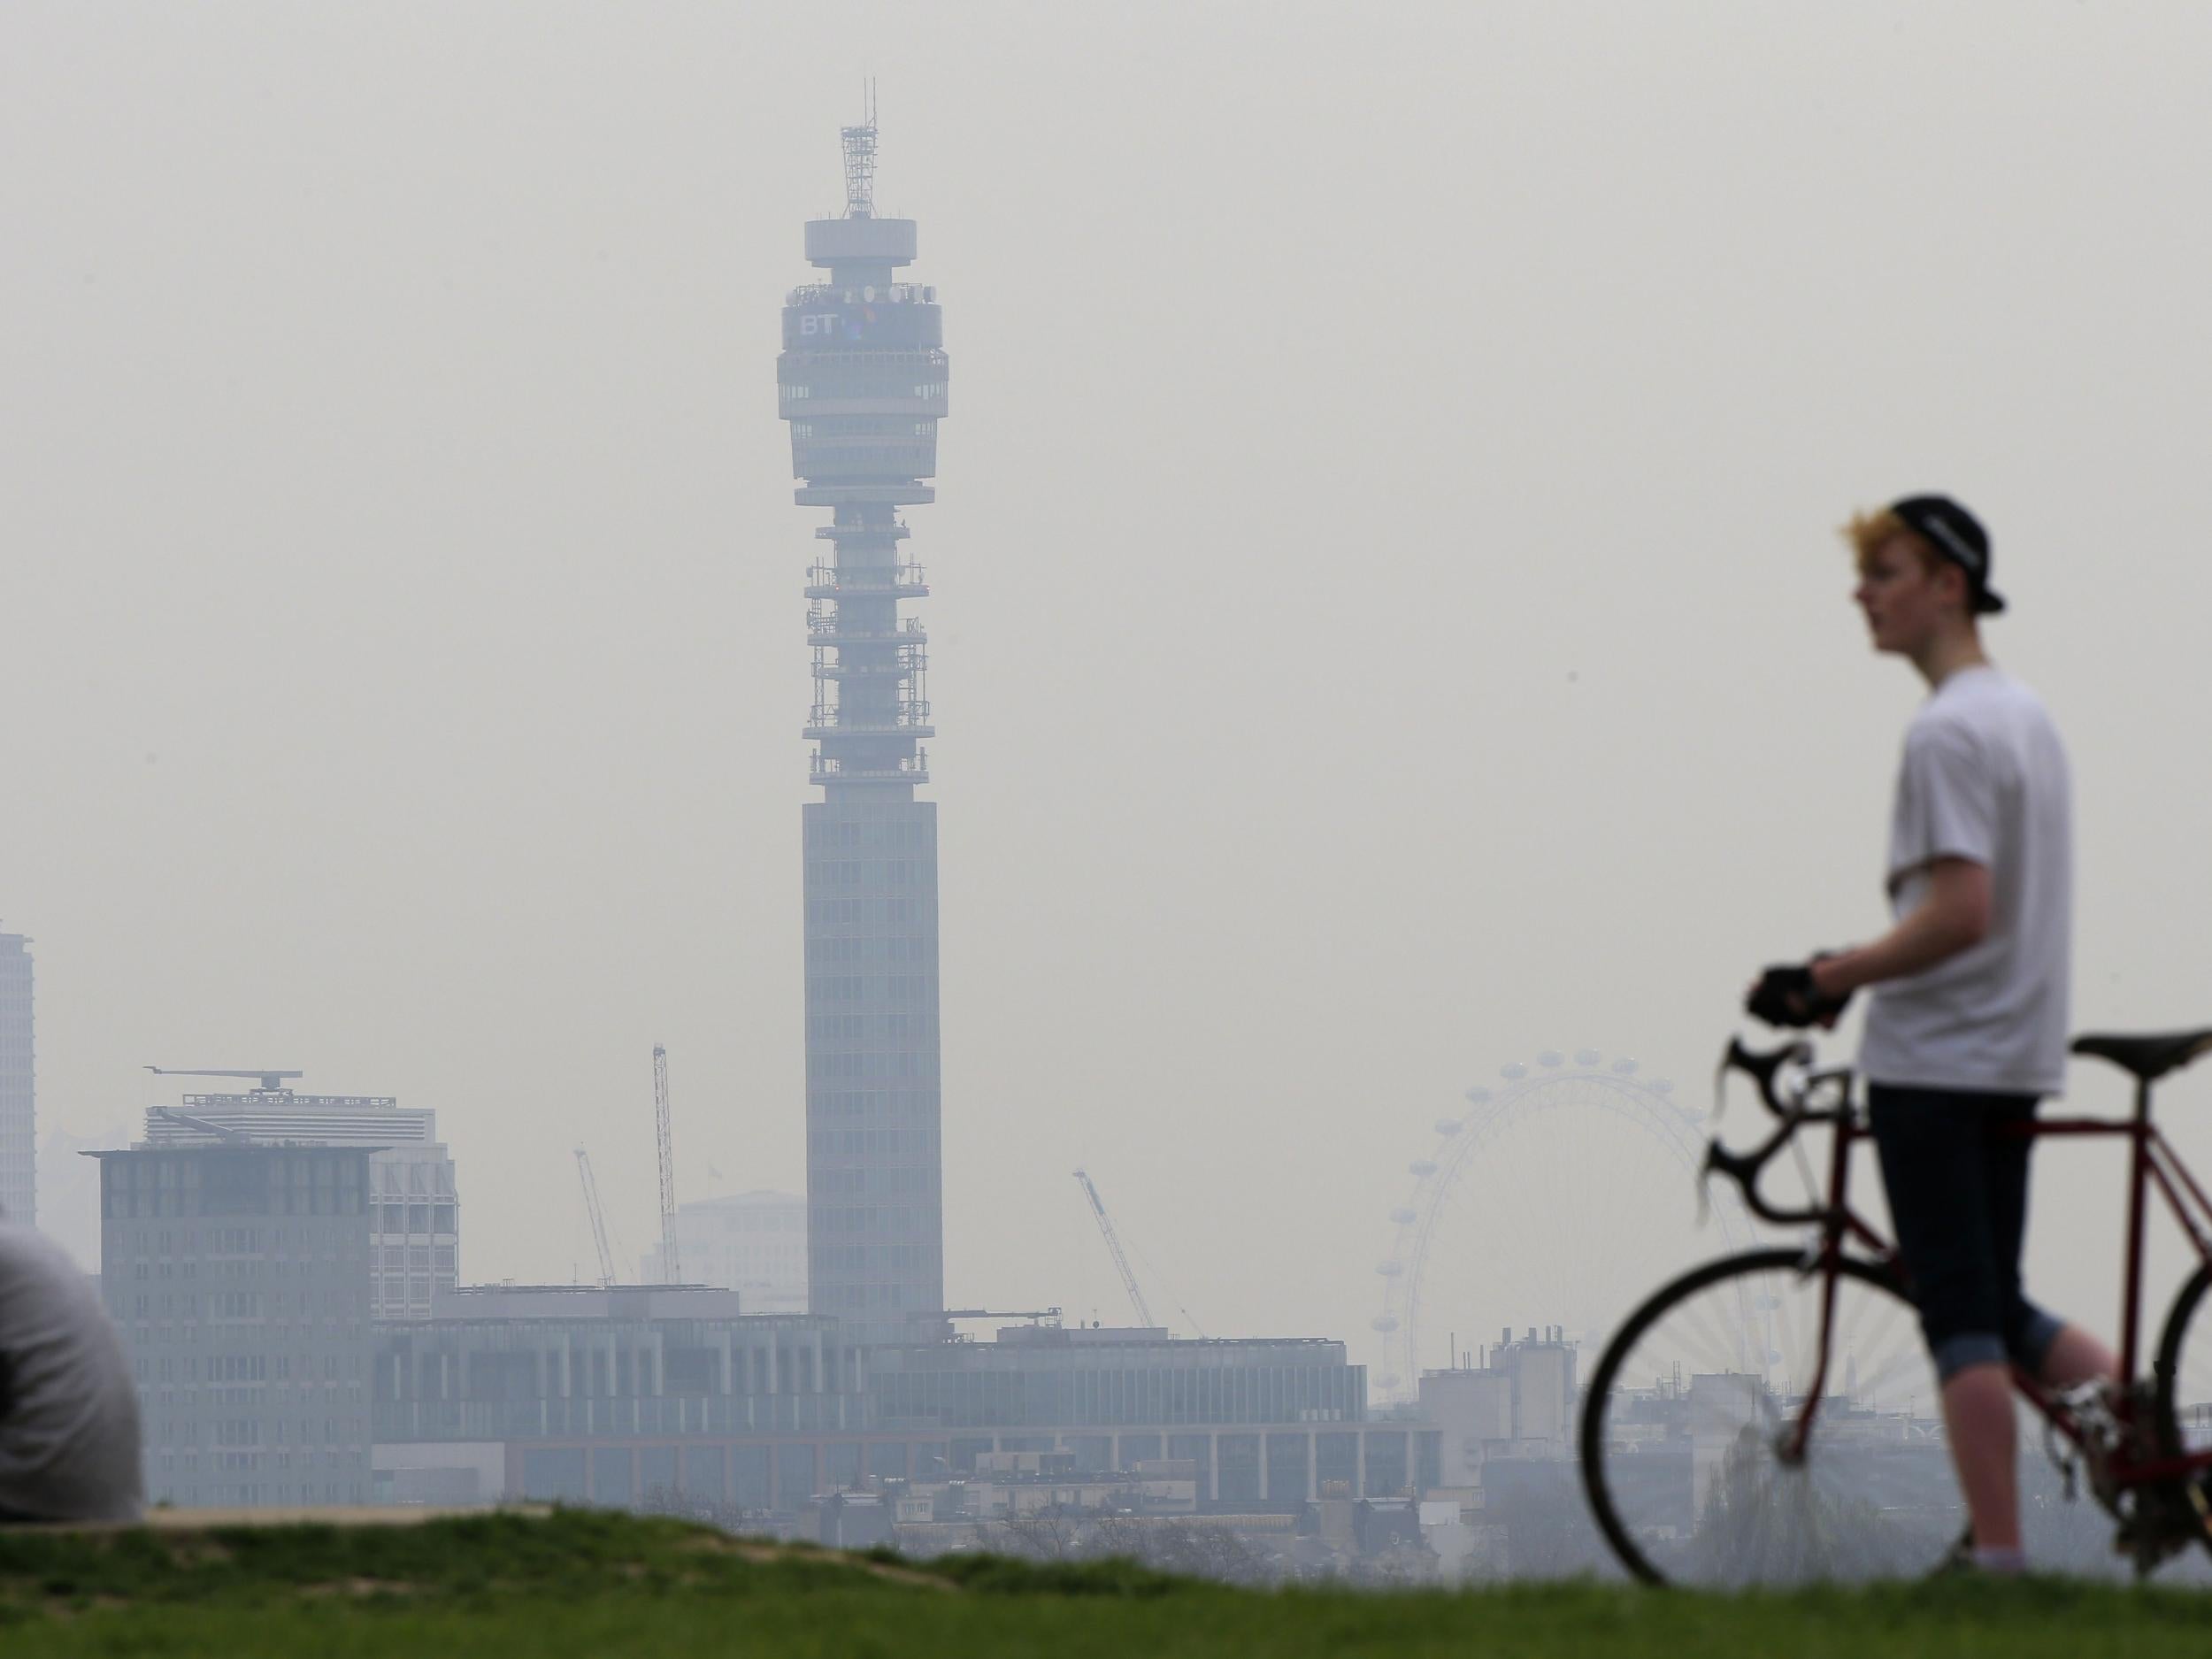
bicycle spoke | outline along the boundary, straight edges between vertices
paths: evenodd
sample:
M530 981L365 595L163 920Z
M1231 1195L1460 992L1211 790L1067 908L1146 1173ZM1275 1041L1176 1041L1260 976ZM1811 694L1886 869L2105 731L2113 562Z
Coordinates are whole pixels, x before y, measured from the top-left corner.
M1682 1323L1687 1333L1684 1340L1695 1338L1695 1357L1708 1361L1708 1369L1717 1373L1744 1369L1747 1355L1745 1331L1724 1332L1716 1321L1716 1311L1701 1302L1686 1303L1682 1310Z
M2175 1356L2171 1396L2174 1425L2179 1434L2179 1448L2193 1453L2212 1448L2212 1321L2200 1305Z

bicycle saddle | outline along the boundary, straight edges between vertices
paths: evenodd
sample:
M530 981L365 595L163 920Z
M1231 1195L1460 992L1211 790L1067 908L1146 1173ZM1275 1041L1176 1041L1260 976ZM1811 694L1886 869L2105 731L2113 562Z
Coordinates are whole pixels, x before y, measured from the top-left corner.
M2212 1027L2191 1031L2139 1034L2094 1033L2078 1036L2070 1045L2072 1054L2107 1059L2147 1084L2212 1050Z

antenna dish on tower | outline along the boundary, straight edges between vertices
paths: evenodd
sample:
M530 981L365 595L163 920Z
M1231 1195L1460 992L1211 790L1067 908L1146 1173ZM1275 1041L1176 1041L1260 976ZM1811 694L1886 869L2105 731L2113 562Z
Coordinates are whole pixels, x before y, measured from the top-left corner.
M875 82L872 77L865 84L864 124L841 128L846 183L847 217L865 219L874 217L873 190L877 134Z

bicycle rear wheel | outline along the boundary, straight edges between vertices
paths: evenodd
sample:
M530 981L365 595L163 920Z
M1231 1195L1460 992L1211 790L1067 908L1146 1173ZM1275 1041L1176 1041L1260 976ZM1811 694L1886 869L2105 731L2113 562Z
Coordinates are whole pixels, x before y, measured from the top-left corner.
M2212 1266L2200 1265L2185 1284L2168 1313L2154 1367L2156 1422L2163 1449L2173 1457L2212 1455L2212 1306L2207 1305L2207 1290L2212 1290ZM2212 1486L2201 1473L2192 1479L2176 1482L2173 1494L2195 1519L2200 1540L2212 1549Z
M1622 1327L1600 1358L1583 1402L1579 1444L1585 1487L1599 1525L1625 1567L1648 1582L1727 1588L1923 1575L1941 1563L1964 1523L1940 1423L1939 1386L1911 1305L1885 1269L1847 1259L1834 1275L1805 1268L1802 1250L1773 1248L1723 1258L1691 1271L1655 1293ZM1823 1302L1832 1286L1834 1300L1826 1371L1819 1370ZM1809 1395L1818 1395L1801 1454L1791 1449Z

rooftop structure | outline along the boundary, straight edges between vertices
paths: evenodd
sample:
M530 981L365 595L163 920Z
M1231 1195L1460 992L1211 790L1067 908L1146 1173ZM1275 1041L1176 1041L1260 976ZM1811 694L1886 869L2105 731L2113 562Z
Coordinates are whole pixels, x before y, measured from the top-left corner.
M876 130L872 116L844 133L846 212L805 226L805 254L822 276L787 296L778 373L780 413L789 425L798 504L833 510L805 581L815 695L803 733L815 743L810 775L825 797L803 808L809 1289L811 1310L843 1321L849 1340L867 1343L933 1340L943 1334L936 806L914 795L929 777L924 741L934 733L926 686L927 633L900 608L926 595L923 569L901 550L910 534L899 510L933 501L937 421L946 414L949 370L935 289L896 279L918 254L914 220L878 217L874 201Z

